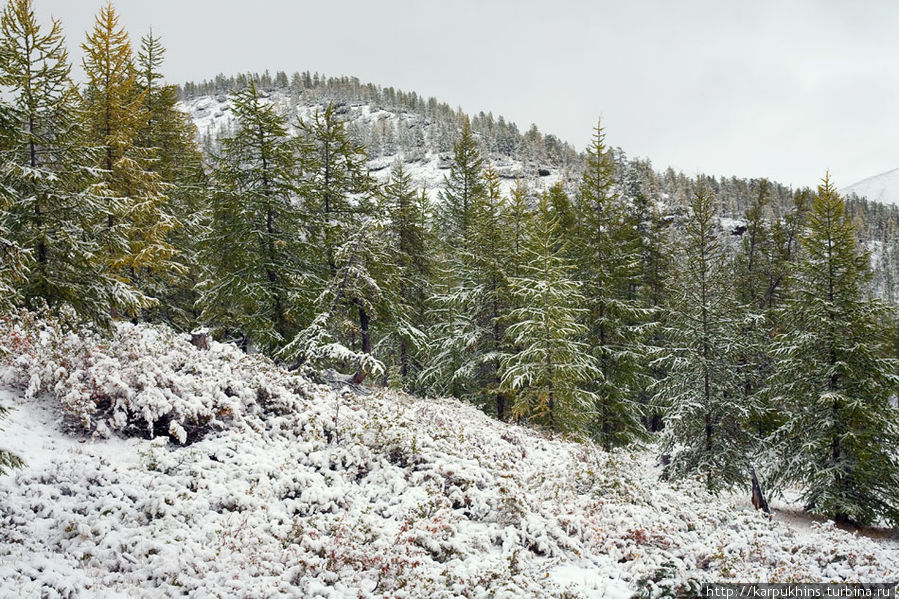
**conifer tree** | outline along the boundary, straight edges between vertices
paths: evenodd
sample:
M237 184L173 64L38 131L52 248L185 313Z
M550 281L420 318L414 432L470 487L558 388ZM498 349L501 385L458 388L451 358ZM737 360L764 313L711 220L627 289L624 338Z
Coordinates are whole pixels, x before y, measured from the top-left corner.
M222 155L212 175L214 189L211 199L211 228L204 242L203 256L209 270L206 278L199 286L203 321L215 326L228 336L237 337L245 347L250 341L269 353L278 350L293 337L297 329L296 310L302 305L300 276L307 268L307 251L302 241L301 214L292 203L297 194L298 159L284 119L263 98L253 81L233 95L233 109L237 128L232 137L222 140Z
M354 372L350 381L360 385L368 375L377 376L384 373L386 367L372 354L371 321L387 313L389 298L382 287L382 270L385 266L387 257L379 225L370 218L365 218L333 255L335 271L317 301L317 312L309 326L300 331L278 354L285 359L312 366L350 366ZM352 316L354 312L359 314L358 326ZM358 340L358 349L355 343L344 340Z
M640 404L646 430L659 431L662 425L661 413L651 405L652 393L650 389L654 381L665 376L666 372L660 363L652 366L647 363L647 354L664 343L660 323L664 316L664 305L666 298L666 281L670 266L670 255L666 228L669 223L661 212L653 192L655 176L649 164L632 161L626 164L621 190L625 204L624 222L633 228L633 241L640 264L636 269L638 277L632 281L625 297L637 301L645 310L642 319L647 333L640 338L646 347L642 351L638 370L632 384L632 397Z
M768 180L759 181L752 203L745 212L746 230L742 236L740 250L737 254L735 265L735 272L737 280L737 294L739 300L757 310L764 309L767 300L766 293L770 279L771 261L775 258L771 246L771 232L769 223L773 220L769 210L770 201Z
M510 307L510 294L508 278L510 251L506 201L501 192L498 173L491 166L483 172L485 193L481 201L474 204L472 227L471 265L475 272L473 293L469 295L470 303L468 309L475 317L480 329L480 341L478 349L478 383L482 396L479 403L487 405L492 402L497 417L503 420L506 416L506 395L500 384L501 366L501 357L506 351L505 326Z
M806 220L811 203L812 192L807 188L797 190L793 193L791 210L780 219L775 221L771 229L771 237L774 256L771 262L771 266L767 288L765 292L764 305L772 321L772 328L776 328L778 324L776 320L779 311L772 309L778 307L789 294L789 290L787 284L791 279L801 252L800 235L806 224Z
M524 247L526 233L530 226L532 212L528 203L528 190L522 179L517 179L515 185L512 189L508 205L507 214L508 223L511 230L511 242L508 272L510 277L519 277L522 273L523 265L526 261Z
M15 190L3 183L0 187L0 313L12 310L14 306L21 298L19 288L28 270L29 253L13 240L12 210L16 199ZM4 156L3 165L8 152L15 145L14 137L15 125L11 107L0 102L0 156Z
M484 215L487 189L484 182L482 170L483 162L472 134L469 121L465 120L462 125L461 139L453 146L454 158L449 174L444 178L444 190L440 192L435 223L438 233L440 251L435 264L436 271L433 304L434 322L429 334L428 366L421 373L421 384L434 393L442 393L475 401L483 401L482 388L479 379L483 354L482 344L487 334L483 313L476 308L482 305L483 290L478 285L478 259L480 255L476 240L474 222L478 215Z
M431 334L432 349L429 366L422 374L437 390L472 401L501 418L506 418L506 391L500 386L500 359L505 350L505 321L510 307L507 266L510 249L505 200L500 191L498 174L492 169L478 170L482 162L469 128L463 124L462 136L454 151L456 159L447 178L447 189L442 194L443 205L437 221L443 236L443 270L436 297L438 320Z
M670 301L664 333L668 343L657 360L668 368L667 377L656 382L654 402L664 408L666 415L662 449L672 455L666 473L670 476L700 475L709 489L718 489L746 479L748 453L754 441L747 430L747 423L755 412L741 392L742 374L738 363L741 324L735 306L734 291L730 279L731 268L718 232L714 198L702 181L697 181L697 187L689 203L691 212L686 223L670 282Z
M770 223L773 219L770 211L769 182L763 178L755 186L752 202L744 213L746 228L734 259L735 295L739 307L745 314L740 355L735 356L740 365L743 376L742 391L748 402L757 403L761 409L755 413L755 427L760 439L771 432L776 415L773 406L765 405L763 397L753 397L771 374L772 365L768 350L771 324L769 302L774 299L767 292L778 265Z
M370 196L373 189L373 181L368 174L365 148L355 143L347 134L345 123L339 116L337 107L329 103L323 111L316 111L310 120L297 122L299 133L297 140L304 180L302 189L312 248L318 255L314 257L316 273L326 282L336 270L335 254L338 248L343 246L362 218L371 207Z
M857 248L856 235L843 202L827 174L816 192L808 217L808 227L800 239L805 252L792 285L792 294L783 308L783 331L774 341L773 353L779 370L770 385L774 401L787 407L787 421L774 437L780 460L776 472L778 483L800 485L807 509L843 521L868 524L879 518L895 523L899 522L899 462L893 442L899 432L899 413L889 402L899 389L898 361L886 358L883 304L865 297L864 285L870 277L868 255Z
M0 214L0 224L5 270L19 277L25 276L21 294L28 306L35 307L38 300L45 301L52 307L68 303L84 318L106 323L110 309L133 310L141 304L142 297L129 286L111 276L97 257L101 251L94 234L106 208L93 188L93 158L83 135L78 94L70 79L70 68L60 22L52 21L49 31L43 32L36 20L30 0L12 0L3 11L0 41L0 85L10 88L9 103L2 99L3 134L0 143L4 209ZM26 275L19 261L27 257L29 267Z
M167 192L170 185L151 169L152 153L138 145L138 133L145 120L144 94L138 88L133 53L127 32L118 23L119 18L112 5L100 8L93 28L82 47L85 53L83 64L88 81L85 97L85 109L89 134L93 142L103 148L96 166L103 172L101 193L108 197L107 226L102 236L106 246L106 258L110 271L120 279L141 288L144 293L143 307L155 304L153 296L158 290L153 277L184 269L175 259L177 251L166 238L178 224L168 210Z
M312 309L301 317L306 323L320 318L321 298L329 289L333 289L339 268L337 253L342 248L352 247L350 237L357 236L363 222L369 222L375 185L368 173L366 149L352 140L347 133L345 122L340 118L337 107L329 103L323 111L316 111L310 120L297 122L299 134L295 141L303 174L301 189L306 217L305 222L309 253L304 289L306 294L305 305ZM370 337L369 327L372 316L362 304L338 302L333 309L349 311L334 317L342 322L357 321L357 326L343 329L350 332L357 331L360 338ZM344 338L340 341L349 347L353 344L351 338Z
M626 444L644 435L639 406L635 400L641 366L646 354L642 324L650 313L632 293L632 288L640 282L638 237L615 191L614 166L611 154L606 147L602 127L598 124L591 144L588 148L585 167L576 206L578 217L572 252L577 268L577 278L582 281L587 310L585 321L588 327L587 342L598 362L601 375L594 380L593 387L597 398L591 430L596 439L606 448Z
M472 133L469 120L465 119L462 124L461 138L453 147L453 160L450 172L444 179L444 188L440 193L440 201L437 221L442 233L442 238L448 241L449 247L467 247L470 243L470 226L474 218L472 214L486 193L482 172L483 162Z
M560 240L558 219L552 210L548 194L542 194L527 233L524 250L528 259L520 276L511 279L512 291L520 307L511 312L507 334L512 350L503 358L502 387L516 398L511 411L517 416L559 431L580 433L588 422L596 397L584 385L600 376L595 359L581 339L586 332L581 306L585 300L572 276L573 267L564 260L565 249Z
M0 475L5 474L10 469L18 468L24 465L23 461L16 455L9 451L0 448ZM8 409L0 404L0 421L6 418Z
M178 96L176 86L165 84L161 69L165 54L161 39L151 31L142 38L137 60L137 86L143 100L143 119L137 131L136 143L147 151L149 168L168 184L166 191L168 211L179 225L168 234L167 239L178 252L179 261L185 268L172 274L169 280L163 280L157 292L160 302L156 310L160 316L177 326L190 326L196 317L193 307L197 299L193 285L200 276L199 244L208 214L206 198L207 182L202 155L197 144L197 131L187 115L176 107Z
M387 238L387 263L394 266L391 281L393 299L391 333L385 341L392 344L395 355L395 365L401 386L407 390L411 389L422 368L423 353L426 348L427 300L431 292L432 263L431 252L432 241L428 220L430 204L425 190L418 194L412 186L411 177L404 168L401 161L397 161L393 167L390 178L382 190L383 212L387 218L386 232Z

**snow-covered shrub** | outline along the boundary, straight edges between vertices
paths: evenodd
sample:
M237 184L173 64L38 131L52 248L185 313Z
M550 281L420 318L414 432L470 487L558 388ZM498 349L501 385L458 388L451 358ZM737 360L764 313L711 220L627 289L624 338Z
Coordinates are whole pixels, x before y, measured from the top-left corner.
M25 388L26 398L46 393L56 398L65 412L87 432L104 437L116 432L150 437L165 435L182 444L195 441L206 433L257 411L290 412L311 384L300 376L289 376L263 357L246 355L231 344L212 343L208 350L200 350L189 343L189 335L179 335L167 327L118 323L109 336L79 325L73 325L54 317L23 312L0 320L0 338L5 340L2 362L11 367L6 374L10 382Z

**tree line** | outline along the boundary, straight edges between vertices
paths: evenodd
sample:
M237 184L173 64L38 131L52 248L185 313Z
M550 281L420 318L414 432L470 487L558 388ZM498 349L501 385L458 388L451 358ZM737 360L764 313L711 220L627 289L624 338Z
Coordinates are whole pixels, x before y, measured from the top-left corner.
M160 74L165 48L151 30L135 53L112 5L103 7L82 46L86 84L74 85L60 22L40 27L29 0L10 0L0 19L0 85L10 92L0 99L2 178L0 190L0 309L73 309L82 320L107 328L118 318L163 322L183 331L206 325L218 337L310 372L335 367L357 385L364 381L429 395L449 395L473 402L494 416L592 440L607 450L638 444L658 433L668 476L699 476L712 491L744 482L754 460L777 488L800 485L808 508L850 522L899 521L899 457L893 444L898 430L895 310L870 297L870 259L828 174L819 187L791 192L789 210L772 211L772 184L756 181L739 239L721 228L719 200L705 178L691 182L680 209L673 212L656 202L640 164L617 161L598 123L579 178L534 192L521 180L505 195L497 172L485 163L468 119L460 118L449 171L436 200L415 185L400 160L385 184L377 184L366 169L367 149L352 138L336 107L329 104L305 121L281 115L252 76L230 92L235 127L207 157L199 149L196 130L177 108L178 93Z

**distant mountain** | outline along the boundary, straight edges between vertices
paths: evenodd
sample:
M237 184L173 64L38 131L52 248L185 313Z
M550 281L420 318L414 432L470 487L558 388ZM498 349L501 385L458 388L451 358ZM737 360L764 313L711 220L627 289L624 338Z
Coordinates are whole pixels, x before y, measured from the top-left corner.
M899 167L880 174L859 181L840 190L840 194L847 195L855 194L860 198L865 198L870 201L899 206Z

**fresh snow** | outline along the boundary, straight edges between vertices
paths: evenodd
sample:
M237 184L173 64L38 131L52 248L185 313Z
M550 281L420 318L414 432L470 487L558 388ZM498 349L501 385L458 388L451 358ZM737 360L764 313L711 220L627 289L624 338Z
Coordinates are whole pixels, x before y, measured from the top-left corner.
M444 177L448 174L452 156L451 152L442 153L433 151L437 144L431 142L434 127L426 118L412 113L398 113L382 109L375 109L369 104L348 102L341 106L341 117L347 123L368 128L380 121L402 121L405 126L416 125L422 127L426 139L425 150L415 158L406 156L401 152L393 156L380 156L371 158L368 162L368 168L372 177L381 184L389 179L392 163L401 159L415 189L425 189L432 201L444 186ZM201 137L214 140L230 134L235 125L231 97L222 94L215 96L198 96L179 103L178 107L190 117ZM485 165L490 164L500 176L500 188L503 194L508 197L518 177L526 181L533 190L540 191L547 189L563 179L564 173L557 168L551 168L549 175L538 177L520 161L504 156L485 156ZM288 93L275 90L266 93L266 101L273 105L279 114L287 116L291 134L295 134L297 119L310 121L317 110L324 110L325 104L293 100Z
M711 581L899 581L899 542L851 534L828 524L795 525L776 516L770 521L750 508L748 493L710 497L697 482L661 483L652 450L605 453L590 444L556 438L528 428L499 422L464 403L373 389L368 395L336 390L282 370L260 356L244 356L234 346L215 343L205 352L162 327L122 324L111 341L49 332L17 338L12 355L0 359L0 403L14 408L2 423L2 445L25 458L27 467L0 477L0 597L561 597L661 596L666 590ZM222 428L183 446L176 435L151 439L121 437L129 428L123 419L143 419L134 401L159 395L168 399L148 419L174 417L186 408L232 406L216 423ZM105 421L100 413L85 421L86 402L72 396L75 380L82 399L105 395L96 382L116 380L109 392L130 407Z
M839 190L839 194L846 195L854 194L870 201L899 206L899 167L892 170L867 178Z

